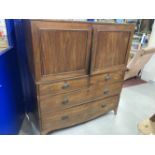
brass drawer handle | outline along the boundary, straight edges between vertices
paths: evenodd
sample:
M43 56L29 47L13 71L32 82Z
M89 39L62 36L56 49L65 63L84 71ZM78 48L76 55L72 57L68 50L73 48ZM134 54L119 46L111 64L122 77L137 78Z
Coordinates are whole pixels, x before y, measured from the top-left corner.
M108 105L102 104L101 107L104 108Z
M104 81L107 81L111 79L111 76L107 74L104 79L106 80Z
M70 87L69 83L64 83L63 87L61 88L66 89Z
M108 95L109 94L109 90L105 90L103 93L104 95Z
M66 97L66 99L63 100L65 101L62 101L62 104L65 105L69 103L69 101Z
M65 115L67 116L63 116L62 115L61 120L65 120L69 119L69 116Z

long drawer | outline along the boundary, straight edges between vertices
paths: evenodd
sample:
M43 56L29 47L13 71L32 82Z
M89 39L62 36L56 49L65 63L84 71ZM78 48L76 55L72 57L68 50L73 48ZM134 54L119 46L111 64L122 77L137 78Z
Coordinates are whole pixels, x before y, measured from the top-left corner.
M123 80L124 71L122 70L114 72L106 72L108 73L94 75L90 77L90 84L96 84L102 82L106 83L107 84L108 84L121 81Z
M40 84L38 85L39 89L39 91L40 95L49 94L55 95L56 94L65 93L71 91L77 90L88 86L88 78L87 76L85 77L78 78L67 80L62 81L53 83Z
M64 94L52 96L53 95L46 95L40 96L40 101L41 113L53 112L53 113L57 111L66 109L74 106L79 105L86 102L100 98L103 98L119 94L121 90L122 85L121 81L120 83L115 83L110 85L106 85L105 87L104 83L101 83L97 85L93 85L88 88L83 89L76 91Z
M40 84L38 85L39 89L39 91L40 95L49 94L55 95L58 94L65 93L71 91L77 90L88 86L91 85L95 85L100 82L107 84L113 83L116 82L122 81L123 79L124 72L122 70L120 71L112 72L101 74L93 75L89 77L86 77L88 76L73 79L65 80L58 82L52 83L48 83Z
M45 132L54 130L67 127L84 122L90 120L103 114L113 109L117 106L118 102L118 96L114 96L116 97L112 97L105 99L99 100L92 102L87 103L73 108L67 109L63 111L59 112L54 115L51 113L47 113L42 116L42 130L45 131Z

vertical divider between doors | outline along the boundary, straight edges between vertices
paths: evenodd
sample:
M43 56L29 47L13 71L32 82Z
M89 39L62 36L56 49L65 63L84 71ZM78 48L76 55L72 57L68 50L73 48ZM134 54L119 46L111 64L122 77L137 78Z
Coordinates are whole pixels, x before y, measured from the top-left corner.
M88 69L88 73L90 79L91 71L91 67L92 63L91 65L92 59L93 45L93 37L94 33L93 26L91 26L91 31L92 29L91 34L91 38L90 49L90 53L88 65L89 66Z

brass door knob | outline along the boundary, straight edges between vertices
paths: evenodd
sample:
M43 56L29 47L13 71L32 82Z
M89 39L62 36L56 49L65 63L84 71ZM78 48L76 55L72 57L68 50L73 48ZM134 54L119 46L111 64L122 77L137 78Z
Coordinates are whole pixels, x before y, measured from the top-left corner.
M104 95L108 95L109 94L109 90L105 90L103 93Z
M107 74L104 79L106 80L104 81L107 81L111 79L111 76Z
M66 105L70 102L69 101L66 97L66 100L65 98L63 102L62 100L62 104L64 105Z
M107 106L104 104L102 104L101 107L104 108Z
M62 115L61 120L65 120L69 119L69 116L65 115L67 116L63 116Z
M69 88L70 87L69 83L65 82L62 88L65 89Z

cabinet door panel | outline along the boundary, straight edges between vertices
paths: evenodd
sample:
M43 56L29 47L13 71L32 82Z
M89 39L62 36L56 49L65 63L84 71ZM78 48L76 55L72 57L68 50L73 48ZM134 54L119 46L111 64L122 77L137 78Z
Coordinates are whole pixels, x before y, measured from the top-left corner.
M38 33L38 38L40 39L34 38L36 43L37 42L36 46L39 46L38 50L36 50L37 48L36 47L34 52L39 53L38 55L39 59L36 58L36 62L40 61L39 62L40 67L39 70L39 75L41 80L55 80L65 78L71 78L77 76L87 75L88 73L89 53L90 53L91 31L92 33L91 28L87 25L79 25L72 23L60 23L50 22L35 22L34 30L35 29L37 29Z
M93 45L91 71L93 73L100 72L109 71L115 68L121 68L121 67L126 65L126 59L128 55L129 46L131 39L131 31L127 30L124 30L122 27L119 31L119 28L116 24L115 27L113 25L111 30L110 27L106 26L101 27L97 27L97 26L94 28Z
M42 64L43 74L46 75L51 74L55 74L79 70L85 70L87 51L87 32L83 31L57 31L48 31L44 30L46 31L41 31L41 37L42 53L41 51L42 59Z

